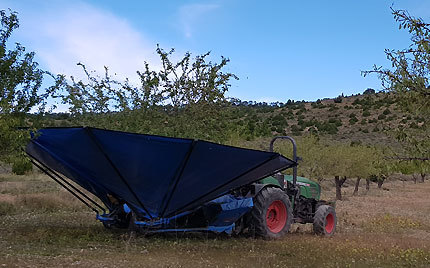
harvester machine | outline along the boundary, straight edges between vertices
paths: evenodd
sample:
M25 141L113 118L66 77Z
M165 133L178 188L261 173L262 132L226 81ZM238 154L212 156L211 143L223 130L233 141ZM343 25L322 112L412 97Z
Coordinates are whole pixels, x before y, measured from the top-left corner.
M292 137L277 137L272 140L269 151L254 150L222 145L206 141L139 134L85 127L72 128L46 128L38 131L27 145L26 151L33 164L62 186L96 213L96 218L107 228L128 228L147 233L170 232L208 232L234 234L249 234L270 239L280 238L288 232L292 223L312 223L315 234L330 236L336 231L336 215L334 207L331 203L320 200L321 188L316 182L297 176L297 164L296 145ZM289 139L293 145L293 158L289 159L273 151L273 145L276 139ZM293 169L292 176L280 173L289 168Z

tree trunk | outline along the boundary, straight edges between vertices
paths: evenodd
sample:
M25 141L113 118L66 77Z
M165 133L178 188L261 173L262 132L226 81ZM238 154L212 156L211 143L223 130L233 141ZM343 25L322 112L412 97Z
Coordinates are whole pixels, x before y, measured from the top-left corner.
M370 189L370 180L368 177L366 180L366 191L369 191Z
M382 176L378 179L377 183L378 185L378 189L381 189L385 179L386 178Z
M336 193L336 200L342 200L342 197L341 188L343 184L346 181L346 177L345 177L341 179L340 180L339 176L335 176Z
M340 186L342 187L347 178L346 177L345 175L340 181Z
M335 176L336 193L336 200L342 200L341 187L340 183L339 176Z
M414 173L412 176L413 176L413 180L416 185L417 182L417 175L416 177Z
M421 175L421 181L422 183L425 182L425 178L426 174L424 173L419 174Z
M362 177L357 177L357 180L356 181L354 190L353 195L354 196L358 194L359 186L361 178Z

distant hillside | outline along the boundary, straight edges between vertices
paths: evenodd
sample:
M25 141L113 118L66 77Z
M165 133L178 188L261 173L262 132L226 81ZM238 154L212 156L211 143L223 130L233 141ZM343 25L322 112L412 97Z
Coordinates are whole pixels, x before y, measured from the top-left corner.
M377 144L394 145L394 139L390 137L389 132L401 126L409 128L418 128L422 125L423 119L402 113L395 103L393 97L385 93L371 93L346 97L340 96L333 99L325 99L314 102L295 102L264 104L253 103L249 104L242 102L238 105L242 117L238 120L240 124L251 124L251 129L268 129L271 135L285 135L300 136L307 133L315 133L333 140L351 142L355 142L359 141L366 144Z

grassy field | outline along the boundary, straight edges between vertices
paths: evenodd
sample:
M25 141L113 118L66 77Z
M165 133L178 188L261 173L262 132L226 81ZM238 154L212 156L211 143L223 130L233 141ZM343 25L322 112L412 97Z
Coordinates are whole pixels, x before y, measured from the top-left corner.
M113 231L104 229L101 223L96 221L93 213L84 207L69 194L61 189L46 177L38 174L23 176L3 174L0 178L0 267L57 267L61 266L100 267L294 267L430 267L430 182L414 184L410 181L392 181L384 184L385 190L378 190L374 184L368 193L361 187L358 196L352 196L353 187L344 188L345 200L337 202L338 224L338 232L333 238L321 238L312 234L310 225L294 225L290 234L281 240L273 241L240 237L215 236L208 234L185 235L179 234L145 236L132 234L125 231ZM328 183L323 197L330 199L334 197L334 192Z

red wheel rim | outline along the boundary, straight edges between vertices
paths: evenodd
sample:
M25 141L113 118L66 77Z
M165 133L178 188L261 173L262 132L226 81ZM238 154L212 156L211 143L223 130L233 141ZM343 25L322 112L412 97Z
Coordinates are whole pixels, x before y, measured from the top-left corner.
M333 231L335 223L334 222L334 215L331 213L329 213L326 217L326 223L325 228L326 232L330 234Z
M278 200L276 200L269 206L266 215L266 220L267 226L270 231L274 233L277 233L281 231L284 227L286 223L287 219L287 210L285 205L282 201Z

